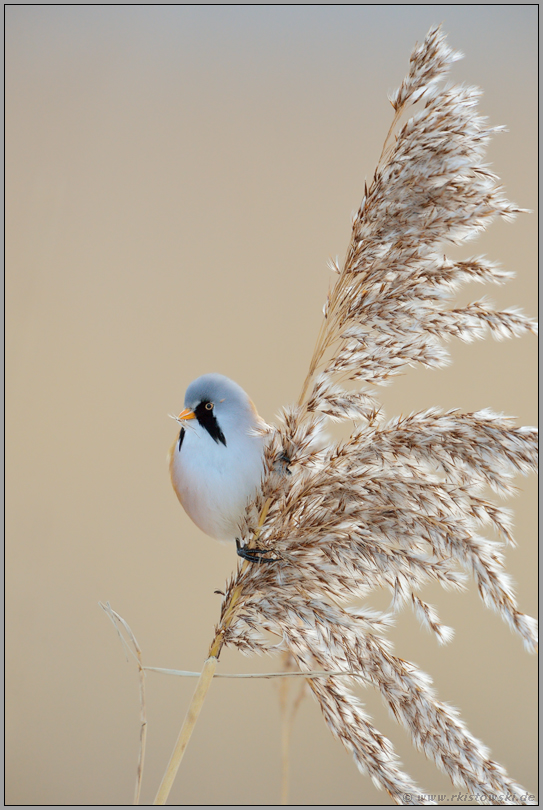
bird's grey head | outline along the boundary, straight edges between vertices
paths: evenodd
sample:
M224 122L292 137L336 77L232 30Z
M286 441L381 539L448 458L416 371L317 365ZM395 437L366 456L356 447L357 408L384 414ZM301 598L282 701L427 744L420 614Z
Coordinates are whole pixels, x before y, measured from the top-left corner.
M246 433L258 423L259 419L253 404L248 396L242 388L230 379L220 374L212 373L201 376L193 381L187 389L185 397L185 407L193 411L199 423L217 443L227 444L228 436L242 431Z

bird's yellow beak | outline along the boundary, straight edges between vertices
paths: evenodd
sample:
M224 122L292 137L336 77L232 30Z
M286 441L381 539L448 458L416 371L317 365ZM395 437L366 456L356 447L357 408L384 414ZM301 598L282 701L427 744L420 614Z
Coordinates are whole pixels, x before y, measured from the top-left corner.
M186 408L177 416L178 420L188 420L196 418L196 417L195 413L191 410L192 409Z

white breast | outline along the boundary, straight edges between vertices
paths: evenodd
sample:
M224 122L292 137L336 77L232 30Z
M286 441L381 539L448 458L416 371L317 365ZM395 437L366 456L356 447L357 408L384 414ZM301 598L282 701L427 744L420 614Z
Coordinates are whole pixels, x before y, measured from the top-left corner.
M180 502L190 517L203 532L216 539L233 541L238 535L238 525L248 501L255 495L260 484L263 470L263 437L242 434L228 435L226 446L216 441L198 425L191 426L185 432L181 448L178 441L173 449L170 465L172 484Z

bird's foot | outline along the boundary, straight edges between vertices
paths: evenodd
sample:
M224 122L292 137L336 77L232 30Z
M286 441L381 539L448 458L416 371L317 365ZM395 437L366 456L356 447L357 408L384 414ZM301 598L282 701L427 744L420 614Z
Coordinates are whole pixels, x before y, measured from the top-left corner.
M262 549L255 547L250 548L247 546L242 546L239 540L236 537L236 547L238 556L250 562L257 563L278 561L279 558L274 557L263 556L269 554L274 550L270 549Z
M281 475L292 475L289 466L292 460L283 452L276 460L274 464L274 470Z

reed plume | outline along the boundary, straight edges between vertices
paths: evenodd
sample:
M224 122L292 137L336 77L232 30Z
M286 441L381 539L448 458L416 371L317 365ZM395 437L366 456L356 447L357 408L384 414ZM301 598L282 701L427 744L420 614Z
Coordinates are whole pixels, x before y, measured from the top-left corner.
M282 411L279 425L270 431L262 491L248 508L240 533L241 543L269 549L273 563L242 564L227 585L211 654L216 657L223 645L233 645L245 653L287 651L301 670L350 671L377 688L397 720L409 731L414 745L448 774L454 784L490 804L535 804L469 732L455 710L436 699L428 675L395 655L385 635L396 610L410 604L421 622L444 644L453 634L418 594L428 579L459 590L471 574L486 605L498 611L531 652L536 649L536 622L519 611L513 589L503 566L501 543L513 543L510 513L487 498L485 490L511 495L514 475L536 470L536 428L515 426L511 419L486 410L470 413L431 409L386 422L374 389L412 366L442 367L450 360L444 342L453 337L469 342L491 333L499 339L536 331L536 324L514 308L498 312L485 300L455 307L454 292L468 281L503 283L511 276L481 256L459 261L443 255L444 244L458 245L476 236L497 216L512 218L520 209L506 200L495 176L484 164L486 145L495 131L477 111L478 89L445 85L443 80L459 54L450 50L440 29L435 27L413 52L407 77L389 99L396 114L372 181L353 220L352 235L343 266L332 264L335 280L325 305L323 323L298 404ZM350 691L347 678L312 678L307 681L331 730L353 756L358 767L399 804L432 803L400 768L392 744L377 730ZM378 587L390 589L393 606L388 614L352 605ZM330 420L357 423L347 439L331 442L323 433ZM480 533L486 525L496 530L500 540L489 540ZM417 102L406 123L399 120Z

